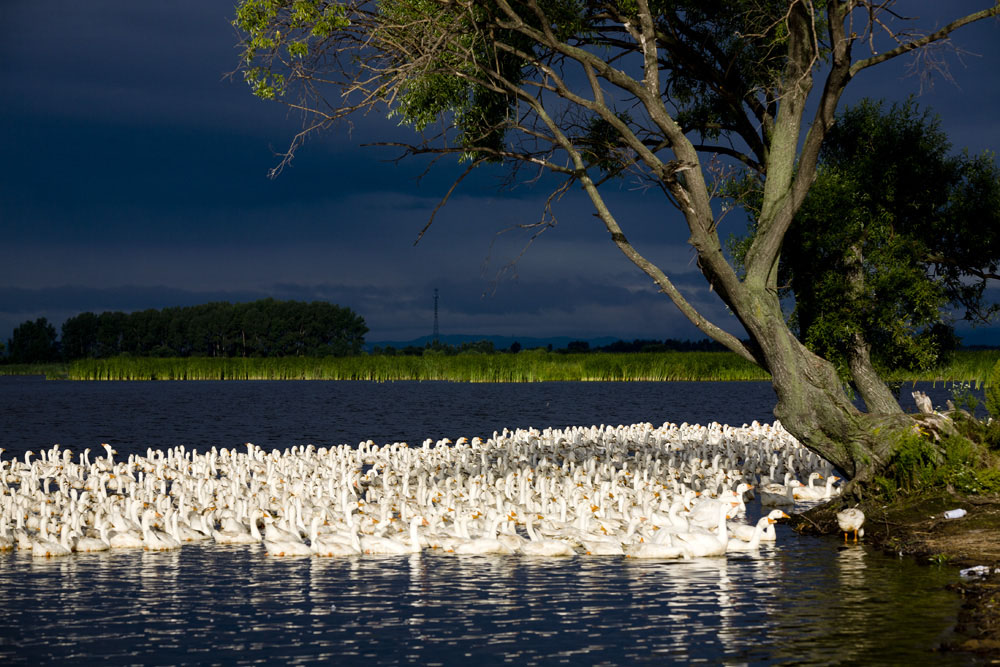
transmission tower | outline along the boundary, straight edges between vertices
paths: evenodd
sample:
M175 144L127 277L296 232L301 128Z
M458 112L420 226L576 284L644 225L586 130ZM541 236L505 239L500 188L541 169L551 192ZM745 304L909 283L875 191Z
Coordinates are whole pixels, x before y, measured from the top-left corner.
M433 335L433 339L434 343L437 343L439 338L439 331L438 308L438 290L436 287L434 290L434 314Z

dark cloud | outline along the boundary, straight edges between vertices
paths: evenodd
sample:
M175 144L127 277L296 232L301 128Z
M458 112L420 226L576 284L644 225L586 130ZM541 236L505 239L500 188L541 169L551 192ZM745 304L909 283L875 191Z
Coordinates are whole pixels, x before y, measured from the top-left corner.
M425 174L428 161L393 162L396 150L360 144L409 137L409 131L374 114L334 128L308 142L277 180L265 176L302 122L280 106L253 99L243 82L226 78L237 62L232 0L175 0L163 3L100 0L52 6L32 0L0 1L0 152L0 341L21 321L44 315L57 322L84 310L128 310L258 298L325 299L354 308L370 323L370 340L404 340L429 333L433 323L432 292L439 288L441 327L450 333L638 337L702 337L615 247L584 196L574 191L557 206L558 225L529 244L532 231L516 228L539 220L554 179L500 191L503 173L486 169L466 179L417 246L413 243L462 167L447 160ZM956 147L979 151L1000 144L994 114L1000 81L994 74L1000 55L995 22L963 28L953 41L983 56L950 61L956 85L942 80L920 100L939 113ZM607 199L628 237L645 256L666 269L686 296L722 325L740 331L698 273L680 216L660 198L626 179L608 186ZM867 95L900 99L920 87L901 67L888 66L860 73L845 103ZM726 218L722 236L743 231L739 219ZM914 11L939 11L940 2L910 4ZM997 329L975 331L980 340Z

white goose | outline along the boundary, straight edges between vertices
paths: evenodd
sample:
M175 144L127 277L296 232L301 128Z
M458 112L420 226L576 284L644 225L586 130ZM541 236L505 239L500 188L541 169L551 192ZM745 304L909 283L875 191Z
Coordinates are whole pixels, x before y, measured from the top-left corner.
M0 551L12 550L15 544L15 540L9 532L9 528L7 518L6 516L0 516Z
M385 537L375 540L364 542L364 552L370 554L400 555L405 554L419 553L422 549L419 532L419 527L423 521L423 517L415 516L411 518L409 532L409 542L393 538Z
M745 503L742 495L752 488L750 484L740 483L734 491L728 491L722 494L717 498L705 498L696 503L692 508L688 517L690 523L707 529L715 527L719 506L725 506L727 511L727 516L732 517L745 511Z
M323 519L318 515L312 519L310 534L310 544L313 555L327 557L338 557L355 556L361 554L360 542L356 533L352 533L353 540L349 543L342 542L329 535L319 536L319 526Z
M675 545L670 532L665 532L663 541L647 541L630 545L625 554L627 557L639 559L677 559L682 558L687 560L692 558L692 553L685 546Z
M108 538L109 528L107 524L101 521L98 527L100 537L97 538L88 536L83 536L78 539L75 545L75 550L78 552L90 553L91 552L102 552L110 549L110 543Z
M777 519L770 514L759 519L755 526L750 540L744 540L738 537L730 538L727 545L727 552L736 552L740 551L745 552L754 551L759 548L766 527L775 523ZM784 513L777 509L776 511L787 517Z
M760 491L760 498L762 506L789 506L794 504L793 488L797 486L801 486L801 482L794 480L792 472L786 472L784 478L784 483L769 483L761 486Z
M181 542L168 532L164 532L153 528L151 524L151 519L153 514L153 510L148 510L142 515L143 539L143 548L148 551L165 551L177 549L181 547Z
M69 539L70 526L64 523L61 529L61 537L59 541L48 538L48 533L44 531L33 541L32 550L32 557L37 558L60 557L69 556L72 552L72 546ZM42 526L45 527L44 520Z
M840 529L844 534L844 542L847 543L848 532L854 531L854 542L857 542L859 536L863 536L864 532L862 527L865 520L865 516L862 510L856 507L852 508L848 508L837 513L836 518Z
M127 529L112 532L109 537L109 544L112 549L143 548L145 543L141 530Z
M755 531L755 526L747 524L733 522L729 522L728 527L731 538L736 538L748 542L753 538ZM773 523L768 523L765 528L761 536L761 541L775 541ZM791 518L785 512L779 509L776 509L769 512L766 516L776 521L783 518Z
M830 499L834 494L832 485L841 479L835 475L831 475L826 478L826 485L822 488L816 488L812 486L800 487L793 490L793 495L796 500L811 501L825 500Z
M236 521L227 522L226 528L219 530L213 530L211 536L218 545L244 545L260 543L264 539L259 531L256 521L258 517L264 516L265 522L270 518L263 511L259 510L251 514L249 526Z
M520 547L523 554L530 555L557 557L572 556L576 555L575 550L567 543L559 540L539 538L534 530L531 513L527 513L525 517L525 527L530 539Z
M734 505L720 504L717 508L717 526L715 534L704 532L697 532L679 533L675 536L679 544L687 549L693 557L720 556L725 555L729 542L727 530L727 515Z
M500 519L492 511L488 516L488 524L481 537L467 540L459 543L454 547L454 553L462 555L479 555L494 554L509 555L515 552L497 538L497 525Z
M280 537L276 539L268 539L265 535L263 542L267 555L281 557L311 556L313 552L312 548L300 539L296 539Z
M823 475L818 472L811 472L805 485L800 484L794 485L793 492L793 498L797 500L802 498L803 494L810 494L815 491L819 491L821 489L815 486L815 482L820 479L823 479Z

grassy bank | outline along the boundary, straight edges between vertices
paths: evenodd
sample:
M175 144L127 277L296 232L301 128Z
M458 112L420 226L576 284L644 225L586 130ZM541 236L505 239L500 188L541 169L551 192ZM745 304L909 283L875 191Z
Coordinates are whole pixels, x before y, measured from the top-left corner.
M52 379L95 380L367 380L371 381L434 380L485 382L594 381L730 381L769 380L768 374L734 354L726 352L678 352L561 354L537 349L513 354L478 354L406 356L361 356L314 358L292 357L270 358L117 358L80 360L67 364L20 365L0 365L0 375L43 375ZM890 381L968 382L978 386L985 382L990 370L1000 357L1000 351L963 351L955 354L951 364L930 372L902 372L892 375Z
M942 367L928 371L897 371L886 379L890 381L907 382L925 381L932 382L969 382L978 388L985 384L991 370L1000 358L1000 350L964 350L953 353L950 363Z
M289 379L393 381L400 380L442 380L476 382L606 381L735 380L766 380L770 376L732 353L710 352L565 355L538 350L511 354L492 354L401 356L368 356L313 358L188 358L180 359L124 358L76 361L68 367L68 378L77 380L228 379L284 380Z
M49 379L67 379L69 365L65 363L33 363L31 364L0 364L0 376L35 376L42 375Z

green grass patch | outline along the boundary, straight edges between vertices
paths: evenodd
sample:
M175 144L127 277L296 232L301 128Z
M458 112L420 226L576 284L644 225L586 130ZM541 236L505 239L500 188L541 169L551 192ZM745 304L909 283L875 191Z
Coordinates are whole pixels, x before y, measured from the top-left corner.
M955 420L958 433L944 436L938 442L923 434L913 433L899 435L895 454L883 473L875 478L875 485L887 500L895 500L898 496L924 492L936 488L946 488L950 491L974 495L1000 493L1000 462L996 453L981 438L980 427L983 423L971 418Z
M948 363L932 370L922 371L895 371L885 379L889 382L921 382L942 383L968 382L973 384L977 389L989 385L991 374L994 368L1000 361L1000 350L961 350L953 353Z
M462 354L454 356L427 354L420 356L362 356L315 358L294 357L272 358L132 358L91 359L73 362L68 369L68 378L76 380L282 380L286 379L390 381L403 380L440 380L478 382L613 381L713 381L769 380L768 374L734 354L726 352L703 352L558 354L540 349L513 354Z
M364 355L340 357L235 357L223 358L191 357L177 358L121 357L79 360L66 364L0 364L0 375L44 375L51 379L96 380L302 380L366 380L370 381L437 380L476 382L609 381L767 381L771 377L755 365L730 352L663 352L566 354L539 349L510 353L443 355L428 351L422 356L390 355ZM1000 351L962 351L955 354L950 364L931 372L908 373L898 372L888 379L893 382L969 383L977 387L986 386L990 402L990 388L1000 383L1000 370L991 379L991 372L1000 367Z
M19 376L42 375L49 379L66 379L68 376L68 371L69 365L65 363L31 363L29 364L0 364L0 376Z

